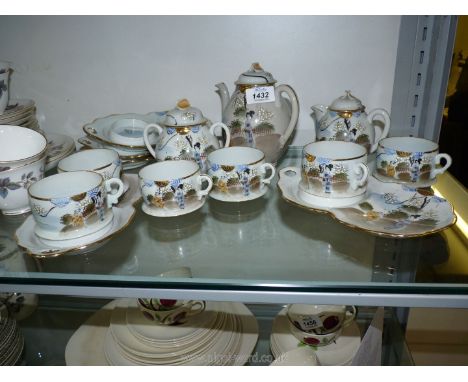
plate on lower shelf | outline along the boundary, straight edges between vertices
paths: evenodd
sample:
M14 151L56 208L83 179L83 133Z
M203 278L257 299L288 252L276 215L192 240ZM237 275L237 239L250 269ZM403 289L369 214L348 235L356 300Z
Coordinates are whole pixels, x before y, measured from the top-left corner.
M417 189L394 183L384 183L371 176L369 179L365 199L358 203L343 208L328 208L312 205L302 200L298 193L301 177L296 174L293 176L287 175L284 169L279 171L278 187L284 200L296 206L314 212L327 213L341 223L352 228L360 230L383 237L402 238L420 237L436 233L452 226L457 221L452 205L446 200L432 194L432 189Z
M19 248L30 255L37 258L46 258L55 257L67 254L73 255L91 252L97 249L106 243L113 237L118 234L130 224L134 217L136 212L132 205L125 205L121 207L114 207L113 210L114 215L110 229L104 231L100 234L96 234L88 235L78 239L64 240L60 240L55 246L52 240L48 240L47 243L39 238L34 232L35 220L31 214L16 231L15 235L15 239ZM69 247L66 242L70 243Z
M122 303L122 300L114 300L102 308L89 318L71 337L67 344L65 351L65 361L68 366L104 366L109 365L105 355L106 341L106 336L108 332L113 310L117 303ZM250 311L244 304L238 303L224 303L226 310L236 315L240 320L241 330L240 343L236 350L235 354L226 355L218 353L214 355L222 359L227 358L230 364L237 366L244 365L248 360L252 352L256 345L258 337L258 325L256 319Z
M318 359L321 366L333 366L346 365L350 364L354 356L357 352L361 343L361 337L359 327L354 320L350 325L343 329L342 334L332 343L325 346L317 347L309 347L315 350ZM288 308L284 308L278 314L273 321L272 332L270 339L271 349L274 357L277 358L282 354L302 346L307 346L300 343L298 339L292 334L289 328L289 321L286 314Z

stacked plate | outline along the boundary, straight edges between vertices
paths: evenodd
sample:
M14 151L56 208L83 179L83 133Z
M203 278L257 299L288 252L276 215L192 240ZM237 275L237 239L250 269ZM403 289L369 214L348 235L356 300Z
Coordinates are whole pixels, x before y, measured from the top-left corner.
M21 126L29 128L40 132L40 128L36 116L36 108L34 100L24 99L10 99L9 103L6 109L2 115L0 115L0 125L10 125Z
M361 343L360 330L355 321L348 326L344 328L341 335L332 343L325 346L315 347L310 347L315 350L319 364L323 366L340 366L351 365L353 359ZM270 347L273 357L278 358L287 352L302 346L308 346L299 342L297 338L292 334L289 328L289 321L286 314L287 310L285 307L275 318L273 323L272 332L270 339Z
M153 158L144 143L143 138L143 132L146 125L154 123L160 123L164 120L165 112L153 112L146 114L137 114L133 113L112 115L97 119L83 127L86 136L79 138L78 141L84 148L110 148L116 150L119 154L123 163L123 169L128 169L140 167L144 165ZM155 144L155 136L151 134L151 138Z
M16 320L7 316L5 306L1 305L0 308L0 366L12 366L17 364L20 360L24 346L24 339Z
M115 300L99 311L74 333L67 345L65 355L67 365L123 365L128 366L159 365L244 365L247 361L258 340L258 326L255 318L245 305L239 303L217 302L207 302L205 311L190 318L186 323L176 326L156 325L142 314L137 305L137 300L129 299Z
M48 143L47 152L47 156L45 170L47 171L56 167L59 161L64 158L74 153L76 149L74 140L70 137L62 134L50 133L45 134Z

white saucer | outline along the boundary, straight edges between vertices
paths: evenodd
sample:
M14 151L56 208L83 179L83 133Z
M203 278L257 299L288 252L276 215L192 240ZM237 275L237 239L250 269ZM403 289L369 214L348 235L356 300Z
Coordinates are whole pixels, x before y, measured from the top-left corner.
M129 225L135 214L135 210L132 205L126 204L120 207L114 207L113 210L114 217L110 228L105 232L100 235L89 235L81 238L69 240L54 241L41 239L34 233L35 221L31 214L16 231L15 238L18 246L25 252L37 258L42 258L55 257L66 254L80 254L93 251L103 245Z
M68 366L104 366L109 365L104 352L106 335L109 328L110 320L113 308L118 300L114 300L98 311L85 322L72 336L67 344L65 351L65 361ZM244 304L238 303L225 303L229 308L230 312L237 315L240 320L240 342L238 346L229 346L236 349L234 353L226 354L220 353L214 354L219 358L225 361L226 364L237 366L244 365L248 360L258 340L258 325L256 319L250 311Z
M236 195L230 195L219 192L213 192L215 191L210 192L209 196L214 199L225 202L236 202L238 203L257 199L265 195L269 190L269 189L268 185L264 185L264 187L259 191L250 192L248 196Z
M196 202L192 205L181 210L174 210L168 209L164 207L160 208L149 206L143 201L141 207L143 212L149 215L157 217L173 217L185 215L195 211L203 207L206 201L206 197L202 197L202 199Z
M74 153L76 148L74 140L70 137L62 134L50 133L46 133L46 137L48 144L45 171L55 168L60 160Z
M296 174L292 176L287 175L288 167L279 171L278 187L284 200L296 206L312 212L327 213L341 223L349 227L384 237L399 238L421 237L441 231L456 223L456 217L452 205L445 199L432 195L430 189L418 189L395 183L387 183L381 182L373 176L369 177L365 198L357 203L337 208L333 208L309 203L301 198L299 194L299 184L301 177Z
M309 347L315 350L320 365L325 366L335 366L349 364L360 347L361 341L361 337L358 325L353 321L350 325L343 329L342 333L335 342L325 346L317 347ZM276 359L282 354L299 347L304 346L289 330L289 321L286 314L288 308L283 308L275 318L273 322L272 331L270 338L272 352Z
M394 183L409 186L407 187L418 188L423 188L430 187L434 184L436 183L436 178L428 180L429 181L423 182L413 182L395 181L397 180L390 177L383 176L376 171L374 171L372 175L377 179L382 182L387 183Z

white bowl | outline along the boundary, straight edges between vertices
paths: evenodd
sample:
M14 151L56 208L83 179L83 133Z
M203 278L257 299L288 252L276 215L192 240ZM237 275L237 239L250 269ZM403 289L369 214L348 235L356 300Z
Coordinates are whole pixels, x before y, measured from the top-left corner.
M19 167L36 161L40 158L44 157L47 149L47 140L43 135L33 130L24 127L9 125L0 125L0 171L10 168Z

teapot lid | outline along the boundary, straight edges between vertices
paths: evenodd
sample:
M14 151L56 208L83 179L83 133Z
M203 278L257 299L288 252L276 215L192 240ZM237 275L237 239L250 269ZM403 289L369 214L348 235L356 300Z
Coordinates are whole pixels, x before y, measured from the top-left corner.
M259 63L253 63L248 71L245 72L240 75L235 83L237 85L257 85L272 84L278 82L274 78L271 73L267 72L263 69Z
M329 110L336 111L357 111L361 110L361 111L365 109L365 107L359 99L353 96L349 90L345 90L345 95L335 99L329 107Z
M207 120L199 109L191 106L189 101L186 99L181 99L177 104L175 108L167 112L164 122L163 121L164 125L173 127L180 126L189 126L193 125L204 124Z

